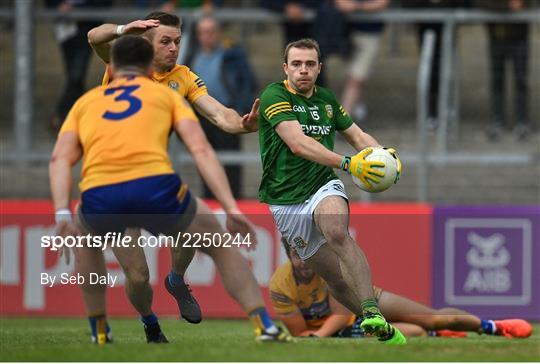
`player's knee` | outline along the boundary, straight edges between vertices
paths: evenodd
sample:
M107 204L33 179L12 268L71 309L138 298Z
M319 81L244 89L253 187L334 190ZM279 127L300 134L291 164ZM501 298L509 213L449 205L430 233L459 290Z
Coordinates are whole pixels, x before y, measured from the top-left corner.
M125 272L126 278L130 285L135 286L143 286L149 284L149 273L148 269L131 269Z
M243 266L248 264L246 259L241 253L239 249L235 248L217 248L213 247L208 249L202 249L203 252L211 257L211 258L218 267L238 267Z
M328 243L329 243L335 246L342 246L346 244L347 242L348 233L347 230L342 228L342 227L337 226L335 227L330 227L324 231L324 235Z

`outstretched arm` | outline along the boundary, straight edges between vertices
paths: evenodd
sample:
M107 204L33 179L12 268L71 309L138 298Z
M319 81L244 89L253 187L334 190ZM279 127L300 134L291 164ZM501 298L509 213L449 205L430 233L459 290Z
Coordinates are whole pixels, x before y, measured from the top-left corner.
M148 29L159 26L159 20L149 19L151 20L137 20L125 25L122 25L106 23L92 29L88 32L87 37L89 43L99 57L106 63L110 63L110 54L111 42L116 39L125 34L138 35L142 34Z
M259 103L257 99L255 101L249 114L247 114L242 117L233 109L226 107L210 95L203 95L196 100L194 104L195 108L208 120L227 133L235 134L253 132L258 130L257 118Z

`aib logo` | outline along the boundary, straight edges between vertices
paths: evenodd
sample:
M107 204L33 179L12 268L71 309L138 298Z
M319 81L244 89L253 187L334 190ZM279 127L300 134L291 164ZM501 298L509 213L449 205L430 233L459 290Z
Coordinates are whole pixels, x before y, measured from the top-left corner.
M505 246L505 235L498 233L485 237L471 231L467 235L467 239L470 245L470 248L466 255L466 260L470 268L469 272L465 280L463 289L466 293L474 291L483 293L490 292L495 292L500 293L507 292L511 287L511 273L507 266L511 259L510 253Z
M532 285L532 265L533 261L532 246L532 221L526 218L486 217L469 217L467 218L449 218L444 223L444 238L440 257L444 260L444 304L457 305L528 305L531 299Z

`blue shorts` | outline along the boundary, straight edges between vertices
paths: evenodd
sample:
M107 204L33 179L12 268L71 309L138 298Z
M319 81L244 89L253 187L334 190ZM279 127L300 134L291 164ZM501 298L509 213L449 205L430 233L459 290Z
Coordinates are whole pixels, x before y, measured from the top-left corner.
M93 234L104 234L108 232L114 232L123 233L127 227L140 227L156 235L160 233L170 235L183 230L189 225L195 216L196 208L196 200L187 187L176 174L168 174L142 178L120 183L91 188L82 193L79 209L81 223Z

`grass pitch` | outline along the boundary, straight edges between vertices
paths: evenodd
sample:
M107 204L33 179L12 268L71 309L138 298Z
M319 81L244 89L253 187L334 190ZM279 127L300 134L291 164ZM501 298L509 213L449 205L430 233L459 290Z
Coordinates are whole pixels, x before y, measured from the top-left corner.
M540 326L536 323L533 336L527 339L508 339L500 337L471 334L465 339L437 338L411 338L407 346L399 347L384 345L371 338L359 339L303 339L287 344L254 342L249 321L225 320L206 320L197 326L173 319L160 320L162 328L171 343L167 345L146 345L142 324L136 319L110 319L115 340L115 344L99 347L90 343L88 326L85 319L3 318L0 322L0 360L5 361L540 361Z

